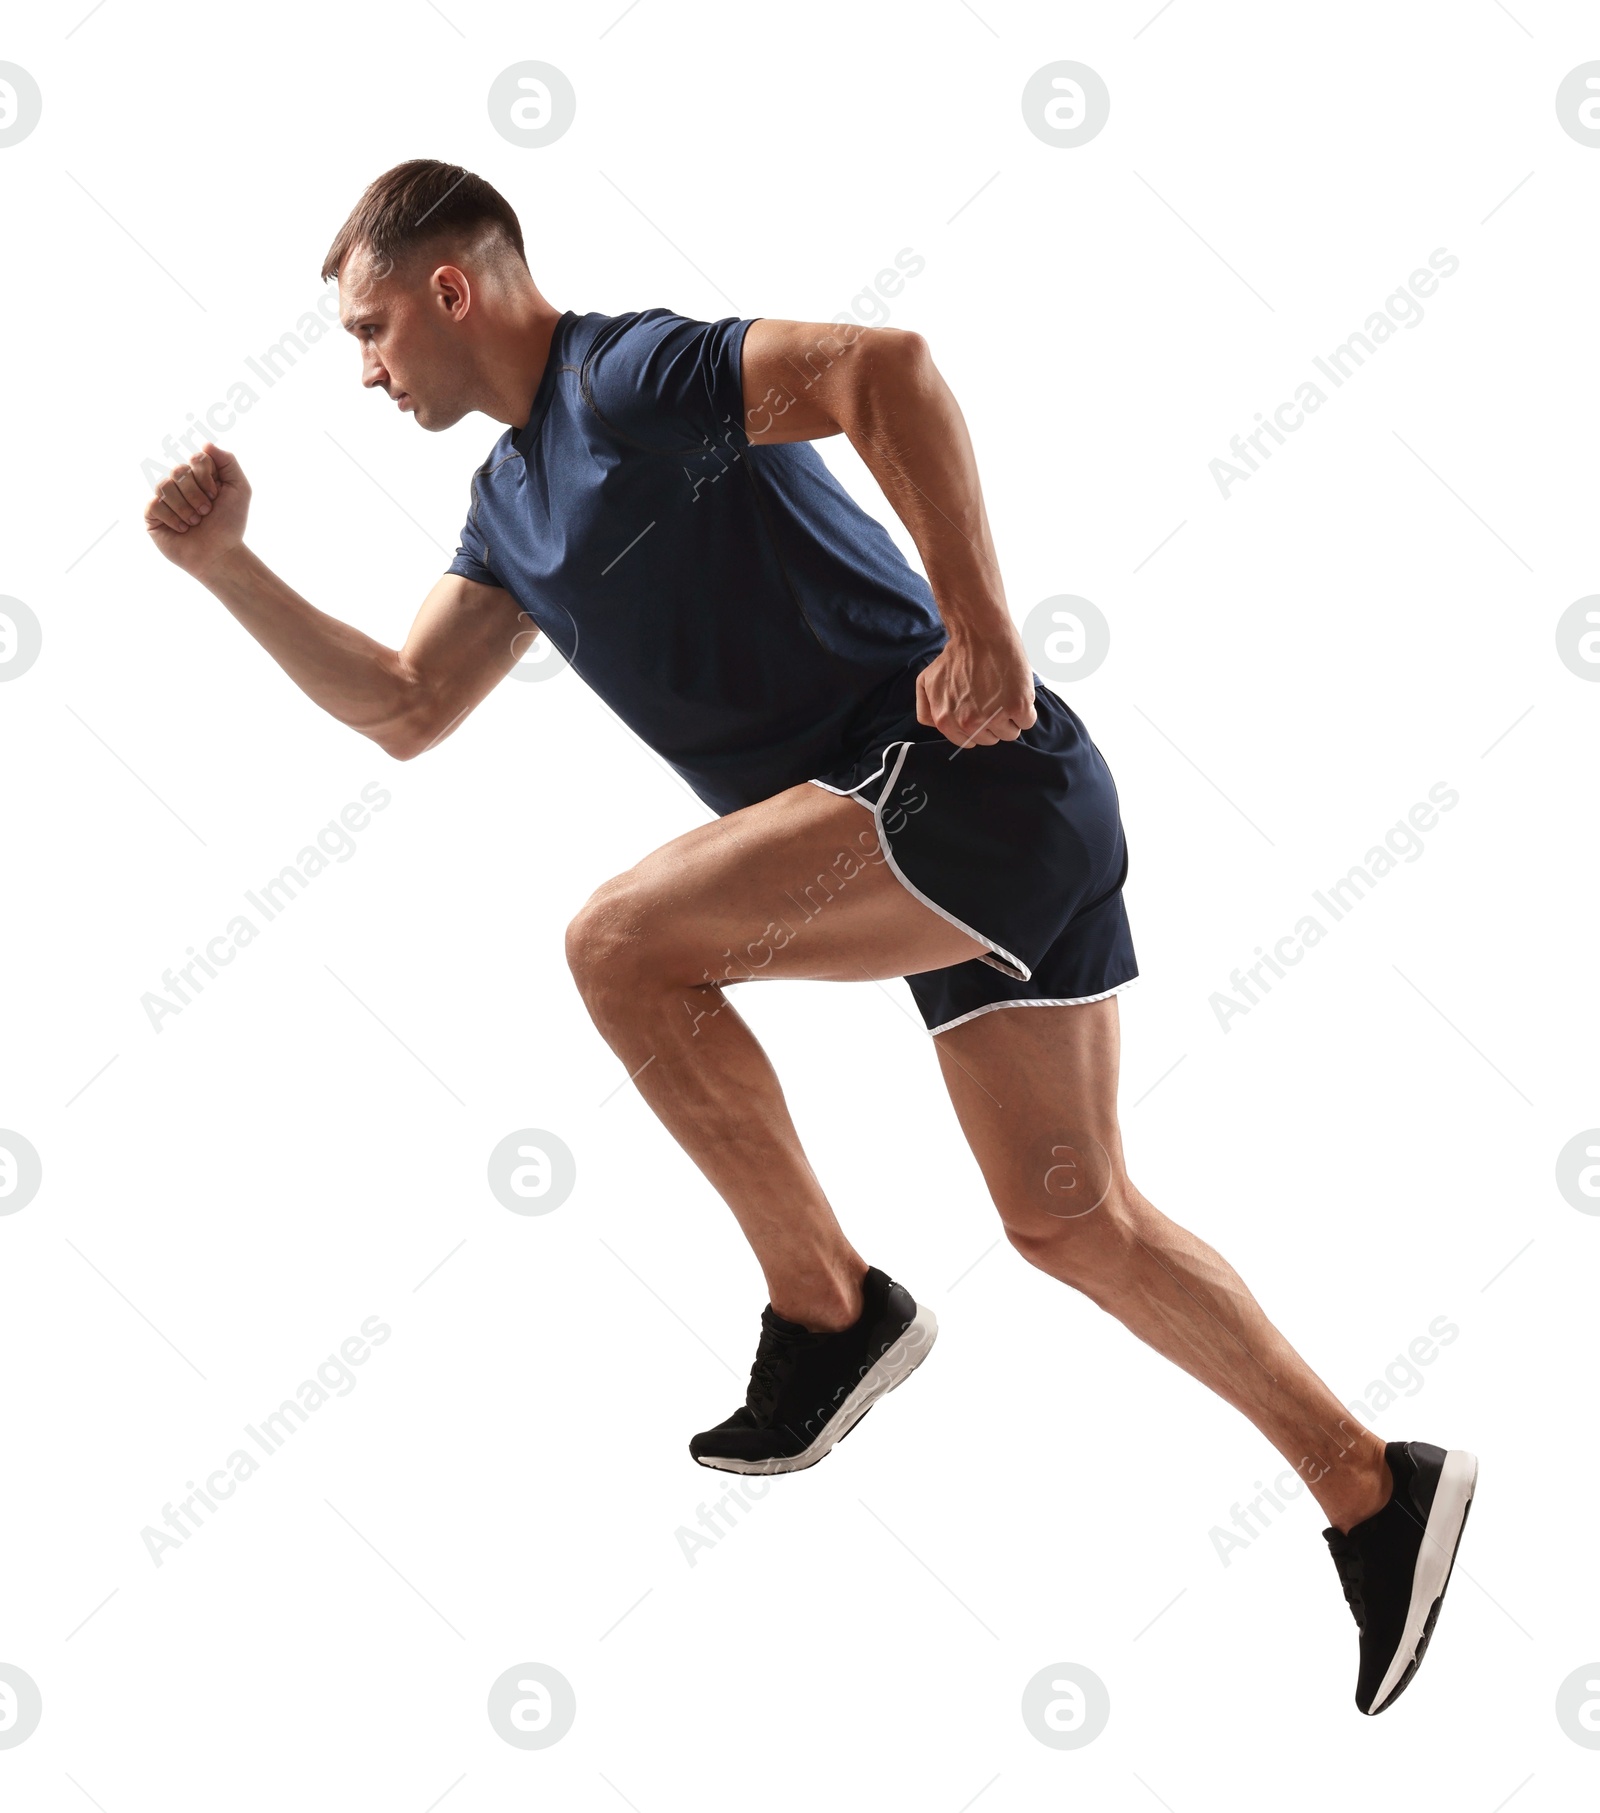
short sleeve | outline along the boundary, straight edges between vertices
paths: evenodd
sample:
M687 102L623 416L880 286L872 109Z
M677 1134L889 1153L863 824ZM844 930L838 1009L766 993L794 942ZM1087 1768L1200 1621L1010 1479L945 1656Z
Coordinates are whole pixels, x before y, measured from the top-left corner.
M676 452L733 442L740 447L746 444L742 387L742 350L745 333L754 318L731 316L708 322L684 317L662 307L619 317L596 342L585 365L584 390L591 407L616 432L634 444L653 451Z
M478 505L478 489L475 475L468 517L462 530L459 544L454 557L445 571L465 577L477 583L490 586L502 586L503 582L490 569L488 548L477 527Z

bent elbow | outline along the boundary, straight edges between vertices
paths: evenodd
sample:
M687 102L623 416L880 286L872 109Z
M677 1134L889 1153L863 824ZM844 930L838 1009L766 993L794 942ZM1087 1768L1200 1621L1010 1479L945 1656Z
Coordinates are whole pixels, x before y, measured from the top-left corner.
M411 723L391 727L374 739L387 755L398 761L411 761L432 747L437 738L422 727Z
M439 739L439 731L429 716L417 709L371 729L366 733L384 752L397 761L411 761L432 747Z
M410 761L430 749L443 733L444 723L440 690L406 665L403 656L395 656L395 686L378 721L360 726L364 733L396 761Z

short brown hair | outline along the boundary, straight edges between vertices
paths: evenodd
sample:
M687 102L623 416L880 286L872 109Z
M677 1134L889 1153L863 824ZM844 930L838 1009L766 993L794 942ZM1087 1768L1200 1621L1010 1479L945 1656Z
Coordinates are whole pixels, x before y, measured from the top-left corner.
M345 259L359 246L396 262L439 240L475 238L487 229L497 229L527 268L521 226L513 209L491 184L461 167L428 159L413 159L395 166L371 182L331 244L320 273L324 281L337 275Z

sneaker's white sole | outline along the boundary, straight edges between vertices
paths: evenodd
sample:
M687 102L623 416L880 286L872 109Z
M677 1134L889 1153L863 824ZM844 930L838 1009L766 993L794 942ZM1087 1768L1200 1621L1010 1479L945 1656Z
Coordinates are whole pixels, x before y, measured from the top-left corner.
M937 1321L932 1310L918 1304L915 1317L895 1342L858 1382L833 1418L807 1448L794 1455L755 1461L719 1456L697 1456L701 1465L717 1470L766 1475L802 1470L821 1460L874 1403L903 1382L925 1360L937 1336Z
M1478 1469L1477 1458L1467 1451L1451 1450L1446 1455L1421 1544L1406 1620L1399 1645L1373 1699L1369 1716L1382 1711L1412 1664L1428 1626L1429 1615L1447 1585L1468 1509L1473 1497Z

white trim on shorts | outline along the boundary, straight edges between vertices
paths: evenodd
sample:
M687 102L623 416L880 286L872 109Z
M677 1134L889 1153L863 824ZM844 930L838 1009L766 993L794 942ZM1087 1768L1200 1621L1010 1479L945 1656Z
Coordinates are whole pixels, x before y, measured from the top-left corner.
M987 1004L940 1025L929 1029L930 1036L944 1032L990 1012L1007 1008L1089 1004L1109 998L1134 985L1140 978L1136 976L1112 988L1086 997L1012 1000L1005 1000Z
M882 802L890 795L912 742L903 741L876 803L871 807L880 846L892 872L913 897L1012 966L1012 971L999 971L1014 980L1027 981L1032 977L1031 969L1019 958L949 912L918 889L902 871L895 859L883 823Z
M814 784L835 795L854 799L859 804L871 811L871 802L859 798L859 789L867 785L883 773L888 764L887 757L878 769L868 776L854 789L840 789L816 777L811 777L810 784Z
M901 742L895 763L880 793L878 804L862 798L857 790L840 789L812 776L812 783L837 796L851 798L873 813L881 849L894 875L913 896L950 923L1024 972L1011 980L1032 980L1032 971L1009 952L951 914L916 888L896 863L882 823L881 803L892 789L911 743ZM1140 979L1137 975L1102 992L1083 997L1006 1000L990 1003L927 1030L932 1037L991 1012L1005 1008L1092 1004L1121 993ZM883 764L859 786L864 787L889 767L887 752Z

